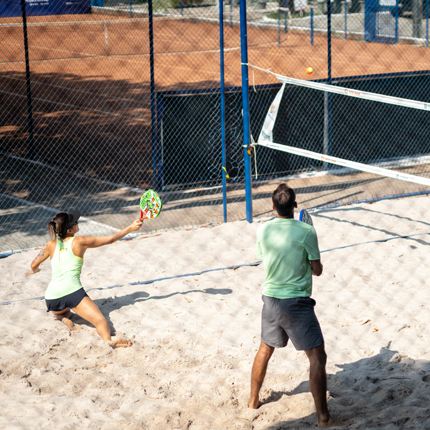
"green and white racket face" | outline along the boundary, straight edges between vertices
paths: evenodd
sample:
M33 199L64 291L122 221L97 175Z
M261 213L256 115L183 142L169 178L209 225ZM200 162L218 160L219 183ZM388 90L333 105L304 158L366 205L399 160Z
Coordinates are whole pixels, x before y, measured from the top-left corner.
M300 212L299 220L302 222L303 222L312 226L313 226L313 222L311 217L309 213L304 209L303 208Z
M162 208L162 203L160 198L157 193L153 190L147 190L142 196L140 200L140 207L141 211L140 214L140 218L143 222L144 219L153 219L157 217L160 213Z

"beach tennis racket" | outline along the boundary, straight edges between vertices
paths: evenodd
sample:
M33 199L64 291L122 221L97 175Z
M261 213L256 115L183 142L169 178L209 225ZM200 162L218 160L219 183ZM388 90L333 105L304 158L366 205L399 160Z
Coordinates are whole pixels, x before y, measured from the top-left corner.
M160 198L158 194L153 190L148 190L141 196L140 201L140 220L142 221L145 219L154 219L160 214L162 207L162 203Z
M299 219L299 221L303 222L312 226L313 226L313 222L311 217L309 213L306 209L302 209L300 212Z

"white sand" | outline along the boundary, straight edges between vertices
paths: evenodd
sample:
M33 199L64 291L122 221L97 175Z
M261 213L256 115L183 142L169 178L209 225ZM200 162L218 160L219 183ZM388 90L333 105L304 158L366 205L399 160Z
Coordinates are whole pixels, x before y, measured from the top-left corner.
M98 337L93 327L83 324L84 330L71 333L46 312L43 299L0 306L0 428L9 429L291 429L315 428L316 415L308 384L308 362L303 352L296 352L292 345L274 353L262 391L262 399L267 402L257 411L247 409L251 366L260 340L261 292L265 269L261 266L245 267L159 281L151 284L134 286L130 283L255 262L255 232L260 223L237 222L198 230L167 233L160 236L123 242L87 252L82 277L85 289L109 287L118 284L116 288L88 291L116 331L116 336L128 336L135 342L132 348L112 350ZM313 280L316 310L326 339L329 406L334 415L351 422L351 429L430 429L430 321L429 312L430 244L429 196L351 206L317 212L313 216L322 252L324 275ZM49 262L44 263L39 274L25 278L24 274L37 251L13 255L1 261L0 302L42 296L50 278ZM338 249L334 248L394 237L399 235L418 235L411 237Z

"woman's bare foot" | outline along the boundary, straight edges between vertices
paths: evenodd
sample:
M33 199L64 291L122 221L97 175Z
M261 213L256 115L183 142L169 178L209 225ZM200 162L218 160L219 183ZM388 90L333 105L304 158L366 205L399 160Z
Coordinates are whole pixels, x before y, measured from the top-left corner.
M71 331L75 331L80 330L83 328L75 325L71 320L72 313L69 310L68 312L60 314L55 314L55 318L60 321L64 323L69 329Z
M118 340L110 341L110 346L113 348L127 347L131 347L132 346L132 342L130 340L124 339L116 339Z
M330 416L328 420L326 421L318 420L318 427L321 428L326 428L339 427L346 426L349 424L348 423L338 420Z

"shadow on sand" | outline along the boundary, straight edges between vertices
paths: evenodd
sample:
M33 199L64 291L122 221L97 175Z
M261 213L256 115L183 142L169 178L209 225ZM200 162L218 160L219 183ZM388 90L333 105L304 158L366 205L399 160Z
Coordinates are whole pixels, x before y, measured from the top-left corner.
M365 358L352 363L337 365L341 370L335 374L328 374L329 409L332 415L348 423L350 426L338 427L357 430L386 429L430 429L430 360L415 360L390 349L390 344L386 347L381 348L379 354L369 358ZM316 428L317 423L316 414L314 413L303 418L289 421L281 421L264 429L267 430L279 430L283 429L294 430ZM273 391L269 397L263 401L263 405L278 401L284 396L293 396L303 393L310 392L308 382L303 382L292 390L287 392Z
M201 293L213 295L227 295L232 293L232 290L227 288L207 288L202 290L197 289L157 296L152 296L146 292L141 291L119 297L99 299L93 300L108 322L111 329L111 335L115 337L116 331L109 316L112 311L116 311L125 306L133 305L133 303L151 300L161 300L169 298L176 295L182 295L184 296L193 293ZM93 327L93 325L75 314L72 318L73 322L80 325L85 325L89 327Z

